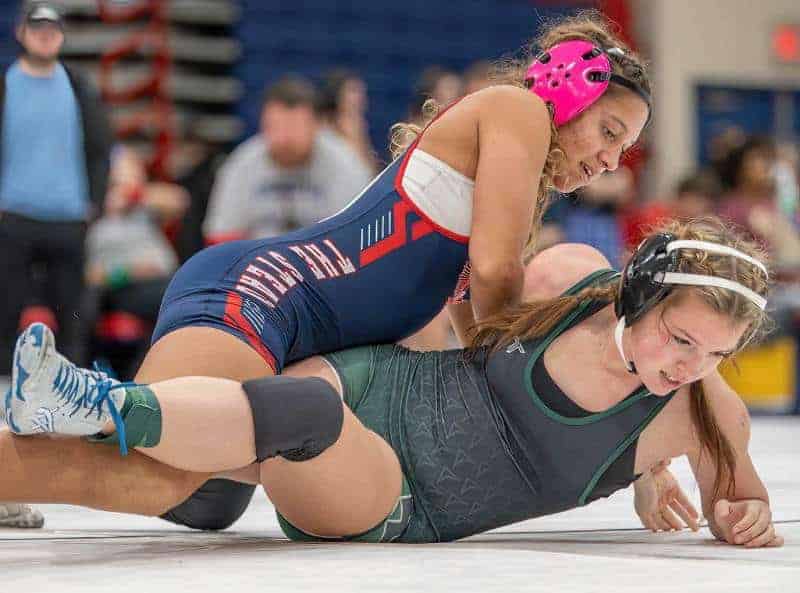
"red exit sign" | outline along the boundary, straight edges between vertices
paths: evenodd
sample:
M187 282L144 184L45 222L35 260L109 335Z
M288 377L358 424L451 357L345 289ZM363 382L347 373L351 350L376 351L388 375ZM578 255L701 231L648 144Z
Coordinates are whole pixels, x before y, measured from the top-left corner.
M800 24L782 24L775 27L772 32L772 52L774 57L781 62L800 64Z

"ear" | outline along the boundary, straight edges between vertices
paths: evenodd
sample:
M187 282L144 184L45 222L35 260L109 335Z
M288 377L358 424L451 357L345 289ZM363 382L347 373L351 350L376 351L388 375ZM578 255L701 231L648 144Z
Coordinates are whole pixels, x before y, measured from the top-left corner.
M23 40L25 25L23 24L19 24L15 29L15 36L18 42L22 44Z

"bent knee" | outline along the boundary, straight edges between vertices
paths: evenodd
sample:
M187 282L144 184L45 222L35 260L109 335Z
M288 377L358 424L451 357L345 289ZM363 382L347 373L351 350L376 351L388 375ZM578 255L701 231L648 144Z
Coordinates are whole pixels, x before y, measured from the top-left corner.
M242 387L250 405L254 426L256 459L260 462L278 455L292 461L306 461L318 456L336 443L340 436L343 424L344 405L338 392L328 381L317 377L301 378L282 376L274 376L244 382Z
M381 436L365 427L349 409L345 409L343 427L338 441L321 455L304 463L296 463L277 458L262 463L262 483L276 508L292 525L306 533L327 537L342 537L356 535L371 529L384 520L392 511L402 490L402 471L397 455Z

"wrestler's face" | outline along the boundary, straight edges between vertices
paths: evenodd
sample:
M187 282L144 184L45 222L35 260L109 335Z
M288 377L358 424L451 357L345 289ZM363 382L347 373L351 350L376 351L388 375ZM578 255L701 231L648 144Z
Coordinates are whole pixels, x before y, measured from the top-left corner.
M615 88L605 93L599 100L571 121L558 129L558 142L565 155L565 162L554 179L554 185L559 192L567 193L589 184L608 170L616 170L624 153L636 142L647 120L648 108L646 104L638 95L624 88L620 90Z
M631 327L628 355L632 357L640 379L651 392L657 395L665 395L682 386L704 378L714 371L724 358L735 352L747 327L747 322L735 322L728 316L715 311L691 289L685 289L653 308Z

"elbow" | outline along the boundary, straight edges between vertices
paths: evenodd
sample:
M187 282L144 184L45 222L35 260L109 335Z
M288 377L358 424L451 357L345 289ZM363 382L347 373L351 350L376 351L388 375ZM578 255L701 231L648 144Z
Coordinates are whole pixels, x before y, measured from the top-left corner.
M472 286L478 285L479 286L500 291L504 287L510 292L514 291L518 293L521 289L524 276L524 269L520 261L505 261L499 260L473 261L471 263L471 278L470 282Z

